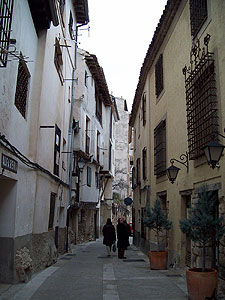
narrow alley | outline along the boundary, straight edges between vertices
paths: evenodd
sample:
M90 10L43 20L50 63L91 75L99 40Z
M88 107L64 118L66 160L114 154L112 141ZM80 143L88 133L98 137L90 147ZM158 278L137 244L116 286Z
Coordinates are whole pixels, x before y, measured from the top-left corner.
M142 253L132 244L126 252L126 259L117 259L117 252L113 253L111 257L107 257L105 247L102 243L102 239L74 246L72 253L61 256L56 264L46 269L33 277L31 281L26 284L13 285L0 296L1 300L45 300L49 299L80 300L123 300L127 299L132 300L140 300L144 299L159 300L178 300L187 299L185 279L181 269L167 270L160 271L154 270L150 270L147 256Z

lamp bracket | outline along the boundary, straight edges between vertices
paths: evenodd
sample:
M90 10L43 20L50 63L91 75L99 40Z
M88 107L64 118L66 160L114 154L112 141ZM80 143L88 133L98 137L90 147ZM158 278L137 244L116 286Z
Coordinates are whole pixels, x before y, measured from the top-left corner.
M189 170L189 155L187 151L185 151L187 152L180 155L180 160L178 160L174 158L170 159L170 163L173 165L175 161L183 165L187 168L187 173Z

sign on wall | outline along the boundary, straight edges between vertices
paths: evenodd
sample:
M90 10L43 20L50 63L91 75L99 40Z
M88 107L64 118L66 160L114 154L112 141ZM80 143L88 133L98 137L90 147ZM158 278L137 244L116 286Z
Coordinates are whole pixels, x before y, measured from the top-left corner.
M12 172L17 173L18 166L18 162L10 157L4 154L2 154L1 167L4 169L6 169Z

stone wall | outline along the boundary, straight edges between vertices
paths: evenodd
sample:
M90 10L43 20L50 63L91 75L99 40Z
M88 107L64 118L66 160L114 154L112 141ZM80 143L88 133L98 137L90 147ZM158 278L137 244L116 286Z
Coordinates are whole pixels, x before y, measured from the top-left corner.
M94 216L95 210L89 209L83 209L82 212L82 218L79 223L78 226L78 235L76 240L77 244L79 244L86 241L90 241L95 240L94 231Z
M32 237L32 251L31 256L33 260L33 272L36 272L41 270L52 265L53 264L57 261L57 255L58 257L56 246L55 248L55 243L54 239L55 237L55 233L53 230L42 234L34 234Z

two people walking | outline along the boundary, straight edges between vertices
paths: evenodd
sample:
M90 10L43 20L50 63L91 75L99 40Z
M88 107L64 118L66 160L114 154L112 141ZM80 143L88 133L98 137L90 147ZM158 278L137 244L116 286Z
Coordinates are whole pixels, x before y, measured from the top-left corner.
M130 244L129 243L129 236L131 235L130 226L121 218L118 219L117 230L117 238L118 258L121 259L126 259L125 255L124 257L125 251ZM103 228L103 244L107 246L106 247L107 255L110 256L111 254L111 249L116 240L115 228L113 226L110 218L108 218L106 223Z

